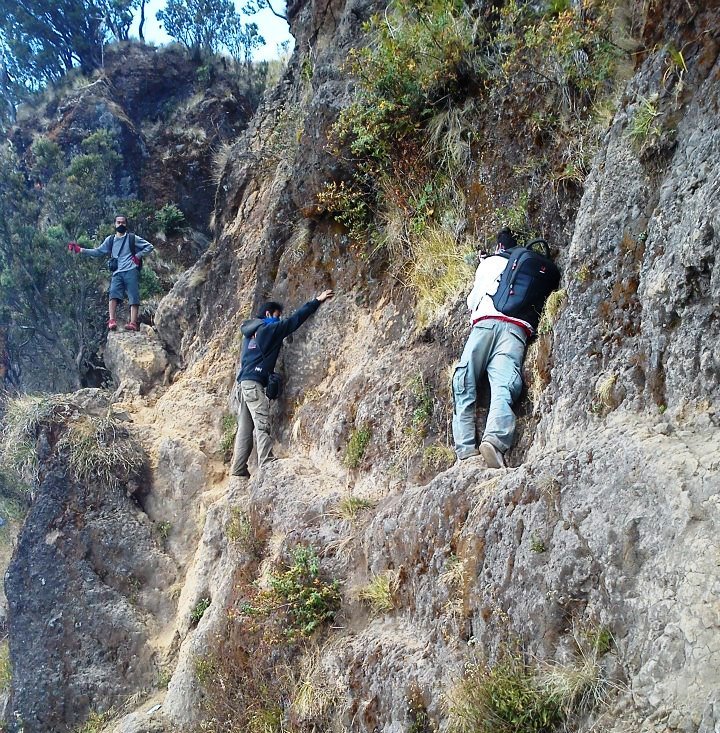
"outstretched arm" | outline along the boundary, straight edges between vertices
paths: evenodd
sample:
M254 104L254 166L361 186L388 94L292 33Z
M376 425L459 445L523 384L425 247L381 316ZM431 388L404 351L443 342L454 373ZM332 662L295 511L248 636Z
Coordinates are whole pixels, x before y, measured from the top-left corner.
M93 257L97 257L108 256L111 252L112 238L106 238L97 248L82 248L74 242L68 243L68 249L74 252Z
M284 338L296 330L319 308L320 304L334 297L334 290L325 290L313 299L309 301L289 317L281 321L273 326L274 331L274 335Z

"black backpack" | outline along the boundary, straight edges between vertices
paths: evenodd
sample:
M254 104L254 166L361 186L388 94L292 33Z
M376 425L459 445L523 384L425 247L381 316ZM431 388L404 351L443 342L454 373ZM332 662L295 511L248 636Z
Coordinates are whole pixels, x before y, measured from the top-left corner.
M551 292L558 289L560 282L560 272L550 257L549 247L545 239L535 239L523 247L516 247L497 254L507 258L508 262L502 274L496 291L492 298L494 306L498 311L507 316L520 319L530 324L536 331L544 304ZM540 244L544 247L545 255L535 252L532 248Z

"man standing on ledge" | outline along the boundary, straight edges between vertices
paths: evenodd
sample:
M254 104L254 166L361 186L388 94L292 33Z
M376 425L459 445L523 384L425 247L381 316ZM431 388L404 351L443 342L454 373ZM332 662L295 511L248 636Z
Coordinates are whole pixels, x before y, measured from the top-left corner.
M510 229L504 228L498 233L495 254L484 258L477 268L474 285L467 299L472 328L459 363L454 372L452 380L454 407L452 427L457 458L463 460L478 454L475 435L475 410L478 384L484 372L488 374L491 396L486 425L478 451L490 468L505 467L505 452L511 448L517 419L511 407L522 391L521 369L527 341L533 333L531 324L523 320L504 315L495 308L492 297L495 293L509 259L498 254L517 246L517 242Z
M94 257L108 257L108 266L112 273L109 294L109 313L108 330L117 329L116 312L118 303L127 296L130 307L130 321L124 326L127 331L138 331L139 306L140 302L139 291L139 279L142 258L151 253L154 249L153 245L133 233L127 232L127 219L123 214L115 217L115 235L110 235L97 248L83 248L74 242L68 243L68 249L73 252Z
M237 377L240 387L237 427L231 470L231 476L249 477L247 462L252 450L254 430L256 436L258 464L259 469L274 459L271 451L272 443L270 435L269 400L265 390L276 363L284 339L296 330L319 308L320 304L332 298L335 293L331 290L325 290L286 319L281 319L283 304L271 300L260 307L256 318L245 321L240 327L244 338L240 371Z

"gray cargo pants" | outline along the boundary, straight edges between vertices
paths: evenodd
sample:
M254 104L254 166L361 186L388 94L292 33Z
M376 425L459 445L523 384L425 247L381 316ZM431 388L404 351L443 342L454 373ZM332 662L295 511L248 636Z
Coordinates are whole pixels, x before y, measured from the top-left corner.
M237 431L235 439L231 475L237 475L247 468L247 462L253 448L253 432L255 432L257 447L258 467L262 467L268 460L272 460L272 442L270 434L269 401L261 384L250 380L244 380L240 382L239 399L239 406L237 420Z
M459 363L454 372L452 382L454 401L452 428L457 456L463 458L477 454L475 435L475 411L478 381L487 370L491 393L490 405L482 441L487 441L504 454L512 445L515 431L516 419L512 406L521 393L522 385L521 372L527 337L522 328L514 324L494 319L479 320L472 328Z

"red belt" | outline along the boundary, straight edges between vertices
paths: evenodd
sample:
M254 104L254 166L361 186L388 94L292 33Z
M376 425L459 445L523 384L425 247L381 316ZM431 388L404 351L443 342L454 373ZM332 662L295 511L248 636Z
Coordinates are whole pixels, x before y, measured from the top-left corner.
M533 335L532 329L522 322L502 315L496 316L482 316L476 319L472 323L473 328L478 322L485 320L497 320L513 324L523 329L523 330L529 338Z

